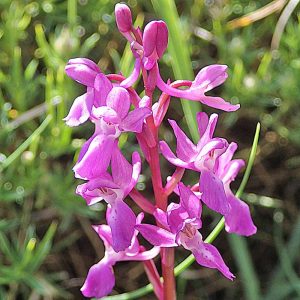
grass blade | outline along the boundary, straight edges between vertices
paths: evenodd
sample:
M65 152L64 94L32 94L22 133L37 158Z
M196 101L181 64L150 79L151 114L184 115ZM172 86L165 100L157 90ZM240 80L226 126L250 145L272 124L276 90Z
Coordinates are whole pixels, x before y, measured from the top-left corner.
M45 129L50 122L51 120L51 116L47 116L45 120L42 123L26 140L9 156L4 160L0 166L0 170L4 170L6 168L17 158L23 153L26 149Z

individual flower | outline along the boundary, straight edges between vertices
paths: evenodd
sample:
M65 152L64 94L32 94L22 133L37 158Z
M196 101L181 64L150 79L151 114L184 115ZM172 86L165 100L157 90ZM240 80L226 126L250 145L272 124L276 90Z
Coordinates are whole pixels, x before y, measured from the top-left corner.
M230 183L234 181L239 171L244 165L244 161L240 159L232 159L232 158L237 148L237 143L231 143L223 154L218 157L214 167L210 169L204 170L201 173L199 183L199 189L202 194L202 201L210 208L223 214L225 218L225 228L228 232L246 236L252 235L256 233L257 229L252 220L249 207L246 203L235 197L230 188Z
M83 179L91 179L99 176L106 171L110 161L115 142L122 132L141 132L142 130L144 119L152 113L150 109L146 107L139 107L129 112L130 106L130 96L127 90L121 87L114 87L108 94L106 98L106 106L94 107L91 114L91 118L95 124L95 132L91 138L85 143L81 151L77 162L73 169L76 177Z
M166 213L158 208L154 214L156 219L163 227L163 228L155 226L155 225L143 224L136 225L136 227L143 236L146 239L155 246L166 247L174 247L182 245L186 249L192 252L197 262L202 266L217 269L226 277L231 280L233 280L234 276L224 262L219 252L214 246L204 242L200 233L198 230L202 227L201 216L202 208L198 197L188 188L183 183L179 183L178 187L180 196L180 204L171 203L168 207Z
M76 193L82 196L86 201L89 206L102 200L104 200L110 207L110 213L107 219L108 224L111 229L112 241L111 245L116 252L122 251L130 246L131 240L134 233L134 227L136 222L136 218L134 213L124 200L136 184L141 170L141 162L139 154L135 151L132 155L132 165L126 160L117 146L116 146L112 152L111 167L111 175L106 172L99 177L93 179L77 187Z
M220 97L206 96L205 93L220 85L225 81L228 76L226 71L228 66L224 65L216 65L207 66L200 70L196 77L194 81L189 84L191 86L186 89L177 89L168 84L165 83L161 77L159 71L158 66L152 69L152 72L156 72L156 84L159 89L169 95L175 97L182 98L194 101L198 101L204 104L214 108L229 112L238 110L241 105L235 105L231 104Z
M136 229L129 246L122 251L118 252L115 252L113 246L113 238L111 228L106 225L100 225L98 226L93 226L94 229L102 240L103 240L105 248L105 254L101 261L91 267L89 271L86 279L81 289L82 292L85 297L93 297L100 298L110 294L115 284L115 279L113 270L113 266L118 262L123 261L145 261L154 258L159 253L160 247L153 247L151 250L143 251L143 247L140 246L137 238L138 232ZM143 213L140 213L137 217L137 225L141 222L143 217Z
M163 155L169 162L176 166L185 168L200 172L204 169L208 168L215 163L216 158L226 151L229 142L222 138L213 138L213 134L217 123L218 115L216 114L212 114L209 119L206 113L201 112L197 114L198 131L201 137L196 145L187 137L174 120L169 120L169 122L172 127L177 140L176 157L169 147L166 142L162 141L160 143L160 148Z
M67 125L72 127L77 126L85 122L90 118L93 107L98 107L106 105L106 98L108 94L112 88L112 84L101 71L99 67L92 61L88 59L84 58L75 58L69 60L68 64L66 65L65 70L68 76L87 87L87 92L80 96L75 99L73 105L72 105L68 114L64 119Z

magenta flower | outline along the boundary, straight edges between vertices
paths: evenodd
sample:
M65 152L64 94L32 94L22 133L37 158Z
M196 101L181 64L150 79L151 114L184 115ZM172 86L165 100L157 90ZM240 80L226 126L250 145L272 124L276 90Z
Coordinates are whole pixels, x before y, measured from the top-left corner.
M132 17L131 12L129 8L126 4L118 3L115 6L115 15L117 26L120 32L123 33L130 32L132 28Z
M168 30L165 22L161 21L152 21L146 25L143 35L143 64L146 70L151 70L156 63L162 56L166 49L168 44Z
M246 203L235 197L230 188L230 183L234 181L239 171L244 165L244 161L240 159L231 160L237 148L237 143L231 143L225 152L217 158L214 168L207 170L203 170L200 175L199 188L202 195L202 201L210 208L224 215L225 219L225 228L227 232L234 233L241 235L248 236L255 234L257 230L256 226L253 223L250 212L249 207Z
M134 228L136 221L135 215L129 206L123 201L136 184L141 170L141 162L139 154L135 151L132 155L132 165L126 160L116 145L112 153L111 168L112 176L108 173L104 173L99 177L91 180L77 187L76 193L82 196L86 201L89 206L102 200L104 200L111 207L111 211L107 219L108 225L110 226L112 234L112 247L117 252L122 251L129 247L134 232Z
M197 114L198 129L201 137L199 141L195 146L191 140L190 140L180 128L175 121L169 119L169 122L172 127L177 140L176 157L169 147L166 142L162 141L160 143L160 148L163 155L167 160L176 166L185 168L200 172L204 169L208 168L215 163L216 158L226 151L228 143L224 138L213 138L213 134L217 123L218 115L213 113L208 120L207 114L201 112Z
M84 58L76 58L74 59L70 59L68 63L65 68L65 70L68 76L80 83L87 86L87 92L80 96L75 99L73 104L70 109L69 113L64 119L67 125L72 127L77 126L85 122L90 118L93 107L98 107L106 105L106 98L109 92L112 88L112 84L101 71L99 67L92 61L88 59Z
M155 73L156 71L157 80L156 84L159 89L169 95L174 97L183 98L194 101L199 101L202 103L214 108L219 109L226 111L235 111L239 109L240 105L233 105L227 102L223 99L219 97L207 96L206 97L205 93L220 85L225 81L228 76L226 72L228 66L224 65L210 65L200 70L195 79L192 83L190 87L184 90L174 88L164 82L159 73L158 66L156 66Z
M94 229L103 241L105 246L105 254L102 260L90 268L86 279L81 289L82 292L85 297L93 297L100 298L110 294L115 284L115 279L113 270L113 266L118 262L123 261L144 261L152 259L159 253L160 249L159 247L153 247L151 250L143 251L143 247L140 246L137 237L138 232L136 229L135 231L130 244L126 249L117 253L112 246L113 242L113 238L111 228L106 225L101 225L97 226L93 226ZM140 213L137 217L137 225L141 222L143 217L143 213Z
M80 153L78 161L73 169L77 178L86 179L92 179L97 177L107 170L108 165L109 165L115 142L122 132L141 132L142 130L144 119L152 113L150 109L146 107L139 107L129 112L130 106L130 96L126 89L119 87L114 87L108 94L106 100L106 106L94 107L92 111L91 116L95 125L95 132L91 138L85 143Z
M181 245L186 249L192 252L196 260L200 265L211 268L217 269L226 277L231 280L233 280L234 276L224 262L219 252L214 246L204 242L200 233L198 230L202 227L201 216L202 208L198 197L188 188L181 183L178 185L180 197L180 203L178 204L173 203L169 205L166 212L159 209L156 210L155 215L157 221L165 228L161 228L153 225L145 224L136 225L136 227L139 231L149 242L155 246L166 247L173 247Z

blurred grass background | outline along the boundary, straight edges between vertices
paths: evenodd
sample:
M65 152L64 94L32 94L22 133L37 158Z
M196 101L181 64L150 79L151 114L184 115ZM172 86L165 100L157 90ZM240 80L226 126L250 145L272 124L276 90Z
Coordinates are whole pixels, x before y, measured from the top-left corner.
M103 222L104 205L100 204L87 208L84 201L73 192L79 181L74 179L71 169L81 145L94 129L89 124L73 129L68 128L62 121L75 97L84 92L82 88L64 75L64 66L69 58L83 56L95 60L106 74L121 71L128 75L133 65L128 46L116 28L113 12L116 1L100 0L48 0L32 1L2 0L0 4L0 245L0 299L83 299L79 291L90 266L103 257L103 246L89 225ZM300 15L298 1L290 0L259 1L187 0L183 1L163 0L144 1L128 0L138 25L153 19L162 18L169 24L170 45L160 64L164 78L190 78L203 66L214 63L220 63L229 65L229 78L223 86L214 91L232 102L242 104L238 113L222 113L217 133L240 143L238 156L247 159L257 121L261 121L262 129L257 158L247 187L242 199L250 203L254 220L259 232L251 238L244 239L222 233L215 242L225 260L237 277L233 284L216 272L194 265L177 278L178 299L300 299L299 261L300 245L300 216L299 212L300 172ZM138 288L146 283L141 264L121 263L116 268L116 294ZM183 109L179 101L173 100L167 117L177 120L196 139L193 116L200 105L183 103ZM218 216L206 212L203 233L205 237L217 222ZM144 166L138 188L147 194L149 171ZM161 130L161 137L171 143L175 142L167 122ZM129 136L123 147L124 151L130 153L136 146L133 138ZM179 263L187 253L179 250L176 258ZM169 165L164 161L165 176L171 172ZM187 183L196 180L193 174L187 174ZM206 107L201 106L204 111L213 112ZM150 294L144 299L154 299ZM238 187L238 180L232 187Z

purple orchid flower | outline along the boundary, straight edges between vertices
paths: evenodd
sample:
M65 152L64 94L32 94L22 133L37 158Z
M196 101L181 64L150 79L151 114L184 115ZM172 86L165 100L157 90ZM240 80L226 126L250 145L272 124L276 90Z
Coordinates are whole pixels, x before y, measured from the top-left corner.
M151 250L143 251L143 247L140 246L137 237L139 231L135 230L130 245L124 250L119 252L115 252L113 246L113 235L110 227L106 225L101 225L97 226L93 226L94 229L103 241L105 246L105 254L102 260L90 268L86 279L81 289L82 292L85 297L93 297L100 298L110 294L115 284L115 279L113 270L113 266L118 262L123 261L144 261L152 259L159 253L160 249L159 247L153 247ZM137 224L140 224L143 218L143 213L140 213L137 217Z
M113 240L112 245L116 252L122 251L129 247L134 232L134 228L136 221L135 215L129 206L123 201L136 184L141 170L141 160L139 155L136 151L132 155L132 165L126 160L117 146L116 146L112 154L111 165L112 176L108 173L104 173L99 177L91 180L77 187L76 193L82 196L86 201L89 206L102 200L107 202L111 208L111 211L108 218L108 224L111 228Z
M181 245L186 249L191 251L195 257L196 261L201 265L206 267L218 269L224 276L233 281L234 276L224 262L219 252L214 246L204 242L200 233L198 230L202 227L201 216L202 208L198 197L188 188L181 183L178 186L180 197L180 204L171 203L168 207L166 213L158 208L154 214L156 219L164 228L161 228L153 225L145 224L136 225L136 227L139 231L149 242L155 246L166 247L175 247Z
M199 188L202 193L202 201L210 208L224 215L225 219L225 228L227 232L234 233L241 235L248 236L255 234L257 229L252 220L249 207L246 203L235 197L230 188L230 183L234 181L239 171L245 164L243 160L237 159L231 160L237 148L237 143L231 143L225 152L217 158L214 168L201 171L199 184Z
M228 76L226 71L228 66L224 65L217 65L213 65L207 66L200 70L195 79L192 83L190 87L184 90L175 88L165 83L161 77L159 71L158 66L152 69L156 74L157 80L156 84L159 89L169 95L175 97L182 98L194 101L199 101L204 104L214 108L229 112L238 110L241 106L239 104L235 105L231 104L220 97L206 96L205 93L220 85L225 81Z
M180 128L175 121L169 119L169 122L172 127L177 140L176 157L169 147L166 142L162 141L160 143L160 148L163 155L169 162L176 166L185 168L200 172L204 169L206 169L215 164L216 158L226 151L229 142L222 138L213 138L213 134L217 123L218 115L216 114L212 114L209 119L206 113L201 112L197 114L198 131L201 137L199 141L195 146L191 140L190 140Z
M106 105L106 98L113 86L111 82L107 78L101 71L99 67L92 61L88 59L84 58L77 58L69 60L69 61L65 68L65 70L68 76L87 87L87 92L80 96L75 99L73 105L72 105L68 114L64 119L67 125L72 127L77 126L85 122L90 118L93 107L100 107Z
M75 173L75 177L83 179L91 179L99 176L106 171L109 164L115 143L122 132L140 132L142 131L144 119L152 113L150 108L146 107L139 107L129 112L130 106L130 96L127 90L121 87L113 87L111 91L108 93L105 106L94 107L91 114L91 118L95 124L95 132L91 138L85 143L81 151L77 162L73 169ZM141 106L143 104L141 100L140 102Z

